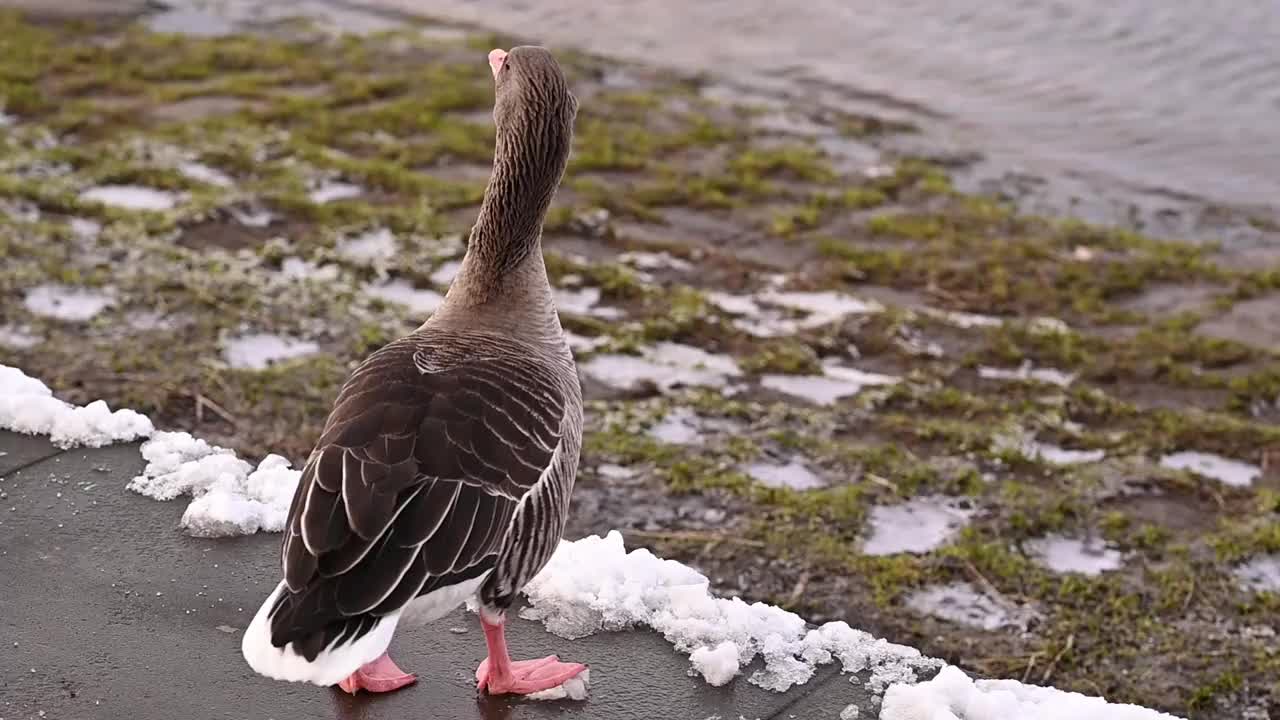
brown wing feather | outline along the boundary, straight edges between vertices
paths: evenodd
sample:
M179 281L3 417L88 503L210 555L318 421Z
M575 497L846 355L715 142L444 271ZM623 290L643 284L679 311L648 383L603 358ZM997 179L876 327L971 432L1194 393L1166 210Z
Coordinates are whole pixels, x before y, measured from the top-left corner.
M427 337L411 336L384 347L356 369L339 394L316 449L306 466L290 512L281 556L288 592L283 593L272 618L273 640L278 646L297 639L299 648L323 648L333 641L348 641L372 624L357 616L394 612L424 589L475 576L492 565L520 498L537 482L552 460L565 410L566 396L531 352L498 353L461 349L449 357L432 348ZM422 372L423 358L433 372Z

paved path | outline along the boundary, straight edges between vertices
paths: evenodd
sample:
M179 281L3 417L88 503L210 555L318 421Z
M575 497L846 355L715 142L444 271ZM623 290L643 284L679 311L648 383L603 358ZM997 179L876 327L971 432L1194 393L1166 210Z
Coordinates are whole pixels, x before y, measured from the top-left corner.
M851 679L826 665L810 683L783 695L762 691L740 678L720 689L687 675L688 661L658 635L643 631L607 633L571 642L549 635L538 624L516 619L510 624L513 651L529 657L554 652L591 664L593 686L588 701L544 703L475 698L472 671L485 652L476 619L462 610L429 626L399 635L392 648L402 666L420 676L417 685L384 697L350 696L335 690L269 681L253 674L239 655L239 634L276 579L279 534L212 540L187 537L177 527L185 502L158 503L125 490L125 485L144 465L135 444L61 452L42 439L0 432L0 689L0 720L161 719L291 720L295 718L536 718L568 716L576 720L785 718L835 720L849 703L859 704L862 720L878 714L878 699L862 691L865 675Z

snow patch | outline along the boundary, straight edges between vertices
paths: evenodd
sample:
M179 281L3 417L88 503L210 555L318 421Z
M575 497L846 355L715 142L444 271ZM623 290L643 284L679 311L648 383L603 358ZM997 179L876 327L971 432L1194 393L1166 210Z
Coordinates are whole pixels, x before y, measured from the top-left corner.
M398 304L406 307L416 314L421 315L428 315L434 312L444 300L443 296L434 290L415 288L409 281L402 279L397 279L378 284L365 285L364 291L370 295L390 303Z
M950 622L990 631L1011 627L1025 630L1033 613L1021 608L1012 607L983 593L967 582L959 582L946 585L934 585L914 592L907 599L907 606L919 613L935 617Z
M161 211L169 210L176 206L179 196L174 193L135 185L105 185L87 189L80 194L80 200L128 210Z
M1247 590L1260 591L1280 592L1280 554L1270 554L1256 557L1235 569L1235 574Z
M234 181L231 177L219 170L199 162L182 162L177 167L178 171L187 178L200 182L219 187L227 188L234 186Z
M1084 720L1179 720L1174 716L1134 705L1108 703L1105 699L1046 687L1034 686L1011 680L973 680L955 666L946 666L931 680L913 685L899 684L889 688L882 701L880 720Z
M555 305L560 312L566 312L579 315L588 315L608 319L615 319L623 316L623 312L617 308L597 307L602 295L601 289L597 287L587 287L576 290L561 288L555 288L554 293Z
M870 687L878 691L894 682L914 682L917 671L938 667L938 661L922 657L917 650L882 640L837 621L813 629L800 616L770 605L713 597L707 577L680 563L656 557L645 548L626 552L621 534L612 530L606 537L592 536L573 542L563 541L547 566L525 589L531 604L520 612L522 617L543 622L548 631L572 640L600 632L647 626L662 634L680 653L691 654L692 670L716 685L726 683L759 655L765 666L751 675L748 682L778 693L808 681L817 666L839 660L845 672L872 671Z
M28 349L41 342L43 338L32 333L28 326L4 325L0 327L0 346L16 349Z
M262 370L277 362L316 353L320 348L315 342L286 337L269 333L252 333L231 338L224 342L224 358L230 367L245 369Z
M200 537L220 537L282 531L301 472L290 468L288 460L276 454L267 455L256 469L227 449L211 445L184 432L160 432L142 446L141 453L148 463L143 472L129 483L128 489L150 498L164 501L187 495L194 497L182 517L181 524L190 535Z
M59 284L43 284L27 290L24 302L27 309L34 314L61 320L77 322L87 321L115 302L112 294L105 290L70 286Z
M768 374L761 377L761 386L773 390L804 399L819 405L832 405L842 398L855 395L867 387L889 385L899 382L899 378L893 376L868 372L833 364L828 364L823 367L824 375L800 375Z
M112 412L104 401L99 400L82 407L75 406L57 399L47 386L16 368L0 365L0 429L31 435L47 435L54 444L63 448L78 446L96 447L148 437L154 430L149 418L126 408Z
M719 687L726 684L738 674L739 668L739 651L737 645L731 640L725 640L713 648L705 645L697 648L690 655L691 666L689 674L701 674L708 684Z
M1024 362L1018 369L1010 369L981 366L977 369L979 377L985 379L1015 381L1031 381L1067 387L1076 379L1076 374L1050 368L1036 368L1029 362Z
M678 407L669 412L656 424L648 429L648 435L653 438L662 442L673 444L690 444L696 442L702 438L698 425L698 415L690 409L685 407Z
M451 260L443 263L433 271L430 277L431 282L439 286L446 287L452 283L462 265L462 260Z
M945 543L967 524L974 511L961 500L944 496L921 496L897 505L876 505L871 510L869 520L871 527L871 533L863 545L862 554L877 556L905 553L919 554L928 552Z
M339 278L340 271L337 265L331 264L320 265L311 260L295 257L287 257L282 260L280 275L284 278L292 280L308 279L323 282Z
M308 193L308 197L311 202L317 204L324 204L340 200L358 197L363 193L363 188L353 184L335 181L327 181L319 184Z
M398 252L398 245L394 235L388 228L375 228L353 237L340 240L336 249L340 256L352 262L369 265L383 265L393 260Z
M820 477L807 468L803 463L793 459L784 464L759 462L750 464L743 467L743 471L755 480L766 486L774 488L790 488L796 490L808 490L821 488L826 486L826 482Z
M994 450L1012 450L1030 460L1039 461L1061 466L1099 462L1105 458L1105 450L1077 450L1063 448L1055 445L1039 442L1026 433L995 437Z
M646 383L651 383L664 391L683 386L701 386L722 387L728 378L742 373L736 362L728 356L709 353L697 347L670 342L663 342L644 348L640 356L613 354L596 355L579 366L583 373L601 382L623 390L634 390Z
M1248 487L1263 474L1260 467L1213 454L1194 451L1183 451L1163 456L1159 462L1162 467L1174 470L1188 470L1200 475L1234 487Z
M1097 539L1082 539L1053 535L1030 542L1028 546L1032 553L1049 569L1061 573L1077 573L1089 576L1095 576L1107 571L1118 569L1122 564L1123 556L1120 551L1106 547L1104 543Z

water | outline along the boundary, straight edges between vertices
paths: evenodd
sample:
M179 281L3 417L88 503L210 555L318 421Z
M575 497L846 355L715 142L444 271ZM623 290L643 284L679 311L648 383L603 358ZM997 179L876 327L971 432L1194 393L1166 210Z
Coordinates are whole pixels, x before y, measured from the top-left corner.
M1131 186L1180 193L1223 203L1273 205L1280 196L1280 10L1275 0L1239 0L1229 5L1163 0L935 0L808 0L802 4L747 0L625 2L621 0L439 0L429 10L439 17L492 27L544 42L582 46L600 53L740 77L750 83L818 97L827 102L878 103L952 135L957 146L976 148L1017 168L1111 178ZM423 11L418 0L366 0L365 5Z

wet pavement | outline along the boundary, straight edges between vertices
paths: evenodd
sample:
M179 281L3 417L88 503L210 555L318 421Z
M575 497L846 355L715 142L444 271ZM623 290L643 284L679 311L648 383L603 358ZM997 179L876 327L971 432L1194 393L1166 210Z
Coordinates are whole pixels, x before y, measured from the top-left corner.
M430 626L398 635L391 649L401 666L418 675L419 683L389 696L349 696L334 689L271 681L253 674L239 655L239 634L277 579L278 534L212 540L188 537L177 528L184 502L158 503L127 491L124 486L144 465L135 444L60 451L42 439L0 432L0 720L107 718L392 718L537 718L567 715L584 720L595 718L838 718L850 703L859 706L858 718L876 717L880 700L863 689L866 676L846 676L827 665L807 684L782 695L764 691L745 681L751 670L718 689L688 675L688 661L659 636L648 631L610 632L570 642L548 634L538 624L512 618L509 637L514 652L527 657L553 653L588 663L592 669L592 693L587 701L532 702L476 697L472 672L485 653L476 620L462 609Z

